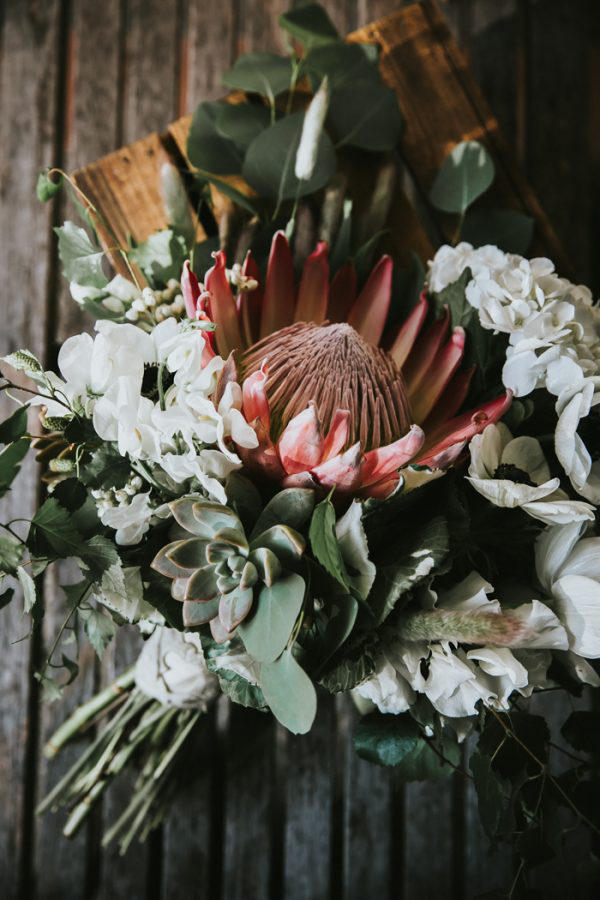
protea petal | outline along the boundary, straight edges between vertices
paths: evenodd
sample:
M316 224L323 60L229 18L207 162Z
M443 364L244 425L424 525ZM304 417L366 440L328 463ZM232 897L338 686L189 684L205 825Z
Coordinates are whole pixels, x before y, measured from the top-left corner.
M372 344L377 345L381 339L389 309L391 297L393 266L393 262L390 256L384 255L372 271L365 285L353 305L348 318L348 323L367 341Z
M264 361L261 369L255 372L244 380L242 389L243 401L243 410L245 419L249 422L253 422L258 419L266 432L270 432L270 413L269 404L266 391L266 384L268 375L268 371Z
M394 473L393 475L373 484L366 486L359 491L358 496L365 499L368 498L385 499L391 495L397 487L401 477L400 473Z
M292 323L294 319L295 297L292 254L287 239L282 231L278 231L274 236L271 247L267 270L260 327L260 337L264 337Z
M197 277L191 268L189 260L186 260L183 267L181 278L181 288L187 315L191 320L196 318L197 301L200 295L201 291L200 285Z
M225 393L228 383L237 383L237 368L235 356L235 351L231 351L218 377L216 389L213 398L214 405L218 407Z
M425 375L411 404L411 408L415 421L423 422L432 410L460 364L464 354L465 338L464 328L456 327L450 339L435 358L430 369Z
M351 260L338 269L333 279L330 287L327 317L331 323L345 322L356 298L357 280L356 270Z
M444 423L432 434L427 436L424 451L415 462L420 465L431 465L430 461L444 451L456 445L469 440L476 434L481 433L488 424L494 423L502 417L511 405L512 399L512 391L508 391L477 409L469 411Z
M323 451L323 440L318 419L314 405L310 404L304 411L292 418L284 430L277 444L278 453L283 467L288 475L292 475L312 469L321 462Z
M342 451L349 439L350 431L350 423L351 415L349 410L337 409L334 415L332 423L328 433L324 440L322 454L320 462L325 462L337 455Z
M263 289L260 283L260 270L252 254L248 250L242 268L242 275L252 278L258 282L258 287L251 291L239 292L236 303L241 321L242 335L246 346L250 346L259 339L260 329L260 321L263 298Z
M477 367L473 366L455 374L448 384L429 415L423 424L426 434L430 434L444 422L456 415L466 400L472 378Z
M365 454L361 467L360 478L361 488L381 481L395 472L402 466L410 462L420 450L425 441L425 434L419 426L413 425L407 434L398 440L386 446L375 449Z
M277 450L270 437L269 433L258 419L251 423L255 430L258 440L258 447L249 449L238 446L237 451L243 462L250 467L260 471L267 477L274 480L282 480L286 474L280 461Z
M206 290L211 294L210 314L217 327L216 332L216 342L220 355L226 358L232 350L241 346L242 342L239 326L235 301L226 277L226 259L223 250L215 254L215 265L208 270L205 279Z
M449 313L446 307L442 316L438 319L421 334L402 369L408 392L411 398L415 393L426 374L430 369L445 340L449 325Z
M342 491L351 491L357 486L360 476L361 450L359 441L345 452L336 456L314 468L311 473L317 482L323 487L327 488L335 486Z
M295 314L295 321L313 322L320 324L325 320L327 311L329 292L329 276L328 243L319 241L315 250L307 258L303 268Z
M395 339L389 352L397 365L402 369L411 351L420 332L427 315L429 306L426 294L424 290L420 295L415 307L406 319L400 329Z

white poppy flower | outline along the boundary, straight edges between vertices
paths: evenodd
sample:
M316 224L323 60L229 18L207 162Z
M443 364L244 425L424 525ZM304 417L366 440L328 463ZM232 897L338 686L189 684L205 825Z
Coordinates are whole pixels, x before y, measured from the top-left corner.
M553 608L567 632L569 650L583 657L600 658L600 538L596 537L578 540L583 525L568 525L551 527L538 540L536 547L536 569L540 581L551 598Z
M594 510L589 504L570 500L559 488L560 482L558 478L552 478L539 441L531 437L523 436L513 439L511 433L503 423L487 425L481 434L474 437L470 444L471 461L468 480L478 492L496 506L511 508L520 507L531 516L548 524L561 524L572 521L594 520Z

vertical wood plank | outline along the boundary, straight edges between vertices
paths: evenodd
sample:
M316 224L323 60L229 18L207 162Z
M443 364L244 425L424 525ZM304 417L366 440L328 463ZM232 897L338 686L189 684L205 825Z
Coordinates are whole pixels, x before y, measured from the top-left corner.
M462 835L455 830L455 786L453 778L437 782L410 783L405 788L405 801L404 894L405 900L435 900L439 896L440 886L444 885L444 897L458 897L457 889L462 873L456 869L455 862Z
M184 34L182 54L183 67L182 72L182 91L180 105L180 113L192 112L200 101L222 98L224 91L220 77L234 62L234 44L236 40L236 21L234 0L188 0L187 23Z
M336 739L335 699L320 692L317 716L310 732L301 736L288 735L285 794L286 798L286 812L284 846L284 881L282 895L287 900L317 900L328 897L332 879L339 880L339 871L332 872L332 841L333 781L335 773Z
M64 37L66 76L62 99L61 134L56 136L62 143L62 167L70 172L83 162L97 158L111 151L119 143L119 42L120 0L107 0L102 9L87 3L73 4L67 33ZM57 815L47 814L39 821L35 863L38 882L43 882L45 896L87 897L96 886L96 865L98 857L97 834L88 822L71 841L61 835L66 813L61 810ZM64 702L41 706L41 745L45 743L56 728L79 704L93 694L96 684L97 661L90 645L85 643L79 658L80 674L65 693ZM84 330L91 331L94 323L71 298L68 286L57 263L57 277L54 286L56 297L56 313L49 325L49 342L56 349L69 336ZM45 644L49 647L68 611L59 583L74 583L79 577L75 566L62 563L46 582L47 610L44 625ZM38 792L41 797L62 777L86 746L89 736L76 741L50 763L40 754L37 767ZM79 215L66 190L60 197L59 218L79 221ZM67 656L74 657L74 644L63 648ZM103 58L104 64L98 67L98 58Z
M153 131L162 132L176 113L179 81L178 26L179 5L176 0L128 0L126 5L124 47L123 114L122 141L129 144ZM160 881L157 876L161 863L160 845L133 844L125 857L119 856L117 845L111 845L102 855L99 898L129 897L133 900L150 894L155 897L160 889ZM104 680L112 679L135 659L141 646L141 639L135 626L121 628L103 663ZM132 792L132 779L124 779L107 792L105 810L108 817L114 818Z
M0 264L4 284L0 299L2 330L2 354L27 346L43 360L46 356L47 290L52 271L50 244L51 208L39 205L34 192L38 170L54 162L56 99L60 70L59 47L62 4L57 0L25 5L14 0L4 3L0 55L0 145L3 149L0 165ZM29 674L30 656L36 642L21 640L28 631L28 620L22 617L22 602L19 596L2 613L0 633L0 815L0 881L3 897L33 896L34 884L31 862L33 835L34 774L33 765L37 735L37 709L30 701L32 688ZM3 505L2 521L34 513L37 496L37 468L29 459Z

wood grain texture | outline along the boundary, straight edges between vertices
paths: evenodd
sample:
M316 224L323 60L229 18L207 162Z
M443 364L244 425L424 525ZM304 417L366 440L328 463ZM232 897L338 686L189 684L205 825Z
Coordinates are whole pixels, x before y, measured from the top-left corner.
M12 0L4 4L0 56L0 148L0 261L3 283L0 294L1 348L2 354L27 346L45 361L47 346L48 288L52 274L51 237L52 210L39 206L34 191L38 170L55 162L55 129L56 101L61 70L61 5L58 0L24 5ZM30 705L32 686L29 675L31 655L37 650L37 641L23 640L30 626L22 614L22 600L20 596L1 613L0 630L0 882L3 896L10 900L35 889L31 861L33 834L34 774L32 770L38 726L35 705ZM37 466L29 458L2 507L2 521L33 514L38 500ZM2 416L15 407L12 403L6 406L2 397ZM21 533L27 533L24 524L18 526Z

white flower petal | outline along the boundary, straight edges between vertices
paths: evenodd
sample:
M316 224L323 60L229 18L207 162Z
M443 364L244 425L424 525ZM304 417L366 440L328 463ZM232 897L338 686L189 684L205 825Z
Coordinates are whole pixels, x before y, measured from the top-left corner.
M570 649L582 656L590 658L600 658L600 583L580 575L564 575L554 584L553 589L556 610L568 633Z

